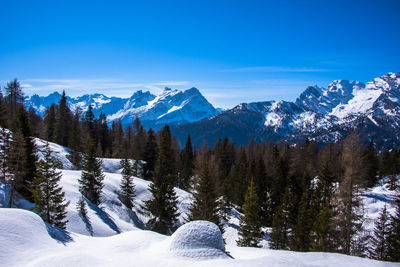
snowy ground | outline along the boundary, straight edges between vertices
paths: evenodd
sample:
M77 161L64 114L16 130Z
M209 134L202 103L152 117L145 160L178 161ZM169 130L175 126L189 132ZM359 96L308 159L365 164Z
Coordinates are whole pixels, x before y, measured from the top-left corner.
M102 195L102 202L99 207L88 203L88 220L83 220L76 210L76 204L80 197L78 181L82 171L75 170L68 159L69 149L50 143L50 148L54 151L54 155L63 165L61 184L69 202L67 232L45 225L39 217L31 212L23 210L31 208L32 204L22 199L15 202L14 209L0 208L0 266L7 266L110 266L190 266L194 265L215 266L340 266L392 266L390 264L332 253L303 253L269 250L267 241L262 241L263 249L237 247L240 213L234 210L225 227L224 238L226 242L226 249L232 257L223 257L219 256L215 259L204 260L204 250L193 247L191 242L182 242L187 248L192 249L189 253L177 253L171 250L171 244L176 243L176 235L169 237L144 230L148 218L141 213L143 202L151 197L148 187L149 182L136 177L134 181L136 188L135 209L127 210L118 199L119 182L121 178L118 159L103 159L102 166L105 172L104 187ZM382 180L382 184L364 194L364 200L369 221L368 228L373 229L373 222L386 202L390 211L395 212L391 204L395 192L389 190L386 183ZM184 224L192 199L191 194L176 188L179 204L179 225ZM0 182L0 207L6 207L8 203L8 186ZM207 240L214 240L213 235L209 235L198 241L203 244ZM43 141L36 139L38 147L45 145ZM191 233L202 232L192 229ZM193 255L190 257L182 257L186 255ZM184 232L183 236L190 236Z

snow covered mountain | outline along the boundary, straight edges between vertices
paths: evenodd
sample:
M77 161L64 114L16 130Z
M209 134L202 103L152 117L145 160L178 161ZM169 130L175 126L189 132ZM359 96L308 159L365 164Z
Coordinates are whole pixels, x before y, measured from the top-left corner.
M305 137L313 138L322 143L327 142L337 141L346 136L347 132L353 130L360 133L363 141L373 137L379 148L387 148L400 147L400 74L388 73L367 83L353 81L337 80L333 82L326 88L311 86L304 91L295 102L273 101L241 104L230 110L222 112L214 117L187 125L172 128L179 140L184 140L187 133L191 133L193 142L198 145L206 141L212 146L218 138L230 137L237 144L246 144L252 139L258 141L279 140L283 139L291 142L304 141Z
M78 108L85 112L91 104L94 114L97 116L102 112L107 115L108 123L120 119L123 125L128 125L138 116L141 120L144 127L156 129L163 127L165 123L172 125L178 125L195 122L216 115L219 111L211 105L195 87L184 91L176 90L165 88L165 90L158 95L154 95L149 92L137 91L130 98L108 97L102 94L85 95L77 97L67 97L68 104L71 110ZM34 95L25 99L25 105L32 108L39 114L43 116L47 107L54 103L58 103L61 96L57 91L47 96L42 96Z

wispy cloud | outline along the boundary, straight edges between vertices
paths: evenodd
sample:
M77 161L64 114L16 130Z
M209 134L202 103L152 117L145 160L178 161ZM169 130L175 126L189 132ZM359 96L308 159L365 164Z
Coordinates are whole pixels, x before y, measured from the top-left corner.
M320 68L296 67L273 66L251 66L253 67L248 67L236 68L220 70L220 72L240 73L261 72L269 73L288 72L286 73L295 72L327 72L331 70Z

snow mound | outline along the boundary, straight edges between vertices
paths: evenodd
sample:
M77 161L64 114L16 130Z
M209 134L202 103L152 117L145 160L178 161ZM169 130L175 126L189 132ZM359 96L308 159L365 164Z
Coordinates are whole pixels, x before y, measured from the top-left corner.
M225 252L225 248L221 232L218 227L218 226L213 223L206 221L194 221L186 224L177 229L177 230L171 237L170 245L169 249L174 255L184 257L205 259L222 258L229 258L228 254Z
M51 238L46 229L46 225L40 217L34 213L22 209L0 208L0 253L1 265L8 266L4 261L9 260L13 262L12 255L19 255L15 252L26 252L43 249L48 249L57 245L57 241Z

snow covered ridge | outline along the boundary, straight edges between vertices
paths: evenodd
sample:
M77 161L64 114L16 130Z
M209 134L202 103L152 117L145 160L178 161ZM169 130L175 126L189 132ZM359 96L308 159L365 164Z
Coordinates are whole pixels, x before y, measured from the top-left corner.
M102 112L106 115L109 123L118 119L125 125L132 123L136 116L140 117L143 125L147 128L159 129L166 123L173 125L177 125L194 122L214 116L219 113L219 110L215 109L203 96L195 87L184 91L176 90L165 88L165 90L158 95L154 95L149 92L137 91L129 98L110 97L100 94L85 95L77 97L67 97L67 102L72 112L77 108L84 112L88 109L90 104L96 117ZM58 103L61 97L60 93L55 92L47 96L42 96L34 95L25 99L25 105L32 108L39 114L43 116L47 107L54 103Z
M355 130L362 134L361 139L366 140L373 137L378 149L390 149L400 146L400 73L388 73L370 82L364 83L355 81L337 80L333 82L326 88L315 86L310 86L299 96L295 102L279 101L270 101L250 103L243 103L230 110L224 111L211 118L187 125L172 127L173 132L181 141L190 132L194 144L199 145L205 141L212 145L220 138L227 136L238 145L245 145L252 139L259 142L285 140L292 143L303 142L306 138L315 139L318 143L336 142L345 137L348 131Z

